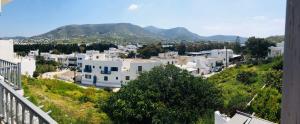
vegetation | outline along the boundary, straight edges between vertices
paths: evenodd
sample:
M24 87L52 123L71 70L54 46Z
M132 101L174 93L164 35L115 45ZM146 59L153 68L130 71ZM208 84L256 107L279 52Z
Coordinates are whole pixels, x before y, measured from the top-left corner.
M257 80L256 79L257 76L255 72L247 71L242 71L238 73L236 77L236 80L242 83L249 84L253 83Z
M43 110L46 111L51 111L50 116L54 118L58 123L63 124L88 124L111 123L109 118L103 111L102 113L101 107L99 103L105 102L109 97L110 93L103 90L98 90L94 88L90 88L86 89L80 87L74 84L70 84L62 81L45 79L37 79L26 77L22 77L23 88L26 97L30 97L28 99L38 106L44 105Z
M246 43L246 51L245 51L249 56L250 54L251 58L255 58L256 60L260 60L265 58L268 54L269 49L267 49L271 46L275 46L273 45L275 44L265 39L261 38L259 38L251 37L251 39L250 37Z
M36 70L33 75L33 77L37 77L44 73L49 72L53 72L57 70L57 69L60 65L60 63L53 61L46 61L43 57L39 56L37 56L36 59Z
M272 68L277 67L282 64L282 59L279 57L269 60L265 60L262 64L256 65L246 64L227 69L213 76L208 78L210 82L215 84L221 89L222 93L222 98L224 102L223 109L222 107L221 112L225 113L231 116L238 110L250 113L254 112L259 117L275 122L279 122L280 116L281 93L282 77L282 70L276 70ZM255 95L257 95L250 105L251 106L247 105ZM251 83L240 83L243 82L248 82L249 79ZM250 79L255 77L255 80ZM250 74L254 72L257 74ZM265 89L262 87L266 85Z
M281 97L282 97L281 93L277 90L271 87L267 87L259 92L257 97L254 102L253 102L249 108L249 111L255 112L256 114L256 116L258 116L267 120L275 122L279 122L280 118L281 102Z
M39 52L48 52L52 51L54 55L55 54L59 54L61 53L66 54L70 54L73 52L83 53L84 52L87 50L97 50L103 52L104 50L108 50L111 47L116 47L114 48L118 47L112 44L105 44L95 43L93 44L88 44L90 45L82 44L81 45L75 44L29 44L23 45L15 44L14 47L14 51L18 53L19 55L23 55L23 56L27 55L30 50L39 50Z
M283 41L285 41L284 38L284 36L283 35L280 35L276 36L271 36L265 39L275 43L279 43Z
M103 108L106 113L117 123L187 123L197 122L199 118L209 115L208 113L221 107L222 103L220 92L214 85L199 77L194 77L186 71L178 68L172 65L170 65L163 67L156 67L150 71L143 73L137 79L132 81L127 85L121 88L119 92L111 96ZM205 121L205 119L201 119L200 121Z
M142 48L137 51L140 57L141 57L146 59L151 57L152 56L158 56L159 53L163 52L163 50L161 44L152 44L148 45Z

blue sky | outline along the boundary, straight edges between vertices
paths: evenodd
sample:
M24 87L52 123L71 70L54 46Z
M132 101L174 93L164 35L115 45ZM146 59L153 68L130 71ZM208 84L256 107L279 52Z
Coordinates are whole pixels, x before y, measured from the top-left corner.
M272 35L280 35L284 34L286 0L13 0L12 2L4 6L0 18L0 37L7 36L31 36L40 34L54 29L60 26L72 24L89 24L112 23L126 22L142 26L147 26L151 25L162 28L185 27L193 32L204 36L221 34L228 35L232 35L266 37Z

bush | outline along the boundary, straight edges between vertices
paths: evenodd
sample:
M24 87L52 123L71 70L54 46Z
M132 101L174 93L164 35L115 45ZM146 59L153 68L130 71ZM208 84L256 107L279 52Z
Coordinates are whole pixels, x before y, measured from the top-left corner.
M279 70L283 70L283 58L281 55L280 57L274 58L274 62L272 64L272 69Z
M275 122L279 122L280 118L281 103L281 99L282 95L275 89L268 87L263 90L259 92L257 97L256 98L252 103L249 109L251 111L256 113L256 116Z
M238 73L236 77L236 80L243 83L248 84L254 83L256 80L256 76L258 75L254 72L248 71L242 71Z
M269 70L271 71L267 71L263 76L262 81L264 83L268 86L274 87L275 88L279 91L281 92L282 90L282 84L283 72L281 71L273 70Z
M216 110L222 107L222 103L220 91L212 84L201 78L193 76L186 71L178 68L172 65L169 65L165 67L155 67L149 72L142 73L138 79L129 82L127 86L122 87L119 92L111 96L102 109L117 123L146 123L144 124L153 123L193 123L212 110Z

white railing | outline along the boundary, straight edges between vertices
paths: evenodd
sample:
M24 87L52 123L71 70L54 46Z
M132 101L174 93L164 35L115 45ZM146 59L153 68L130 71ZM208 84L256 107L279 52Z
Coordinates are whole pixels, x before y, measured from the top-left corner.
M0 79L0 123L11 124L56 124L58 123L54 120L46 113L32 103L22 96L17 93L13 88L4 81L3 80L3 76L1 81Z
M14 63L4 60L0 59L0 76L4 77L4 78L9 85L10 85L15 89L21 89L21 64L19 63Z
M57 122L51 118L48 114L43 111L28 100L19 94L19 93L16 91L21 89L21 64L19 63L14 63L3 60L0 59L0 124L4 123L5 124L57 124Z

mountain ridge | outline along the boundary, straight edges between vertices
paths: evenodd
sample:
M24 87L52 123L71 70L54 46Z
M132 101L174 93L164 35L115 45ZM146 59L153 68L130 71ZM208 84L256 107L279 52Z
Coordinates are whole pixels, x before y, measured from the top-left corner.
M45 33L27 38L27 40L35 41L40 42L42 38L43 40L47 38L50 42L54 40L60 40L64 41L72 39L78 39L83 40L87 39L91 40L112 41L121 41L119 42L126 41L146 42L155 41L234 41L239 36L229 35L223 35L205 36L201 36L188 30L187 28L183 27L177 27L168 29L164 29L151 26L143 27L129 23L107 23L105 24L79 24L81 25L75 24L62 26L49 31ZM246 38L241 37L241 41L244 42Z

